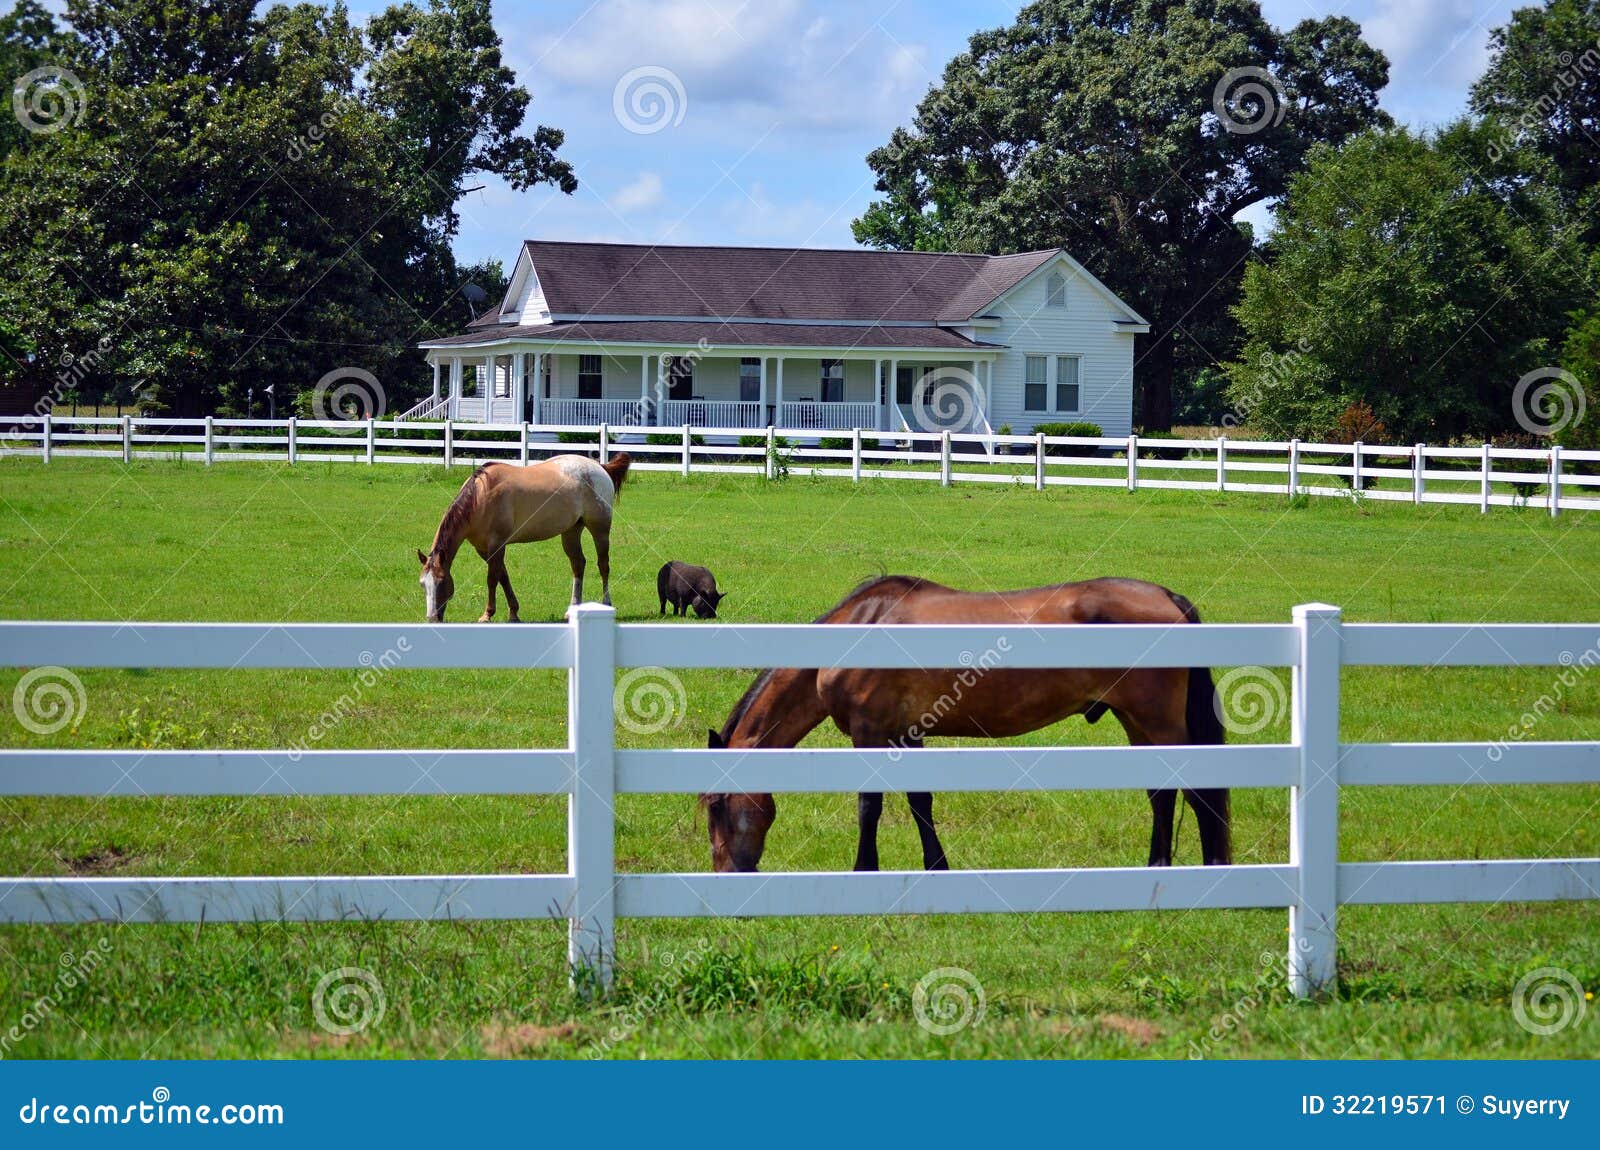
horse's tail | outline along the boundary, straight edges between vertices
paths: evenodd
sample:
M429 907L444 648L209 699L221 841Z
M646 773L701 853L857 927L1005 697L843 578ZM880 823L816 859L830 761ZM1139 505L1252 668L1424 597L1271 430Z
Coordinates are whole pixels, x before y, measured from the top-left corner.
M626 451L617 454L601 465L612 481L615 493L620 496L620 490L631 466L631 457Z
M1185 710L1186 724L1190 743L1196 745L1222 744L1226 741L1224 728L1220 718L1210 667L1190 667ZM1186 597L1169 591L1169 595L1174 603L1183 613L1185 621L1189 623L1200 623L1201 619L1197 609Z

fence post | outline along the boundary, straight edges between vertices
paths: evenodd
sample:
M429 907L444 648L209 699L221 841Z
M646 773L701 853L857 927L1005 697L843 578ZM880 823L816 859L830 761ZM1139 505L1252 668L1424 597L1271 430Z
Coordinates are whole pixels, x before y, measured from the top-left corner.
M766 435L766 443L764 469L764 475L767 480L773 480L775 476L776 450L775 435L775 429L772 425L768 425Z
M1292 614L1300 636L1299 660L1293 671L1292 738L1300 756L1299 779L1291 791L1290 832L1290 864L1296 868L1298 893L1290 908L1288 965L1290 989L1298 998L1333 989L1337 971L1337 914L1340 676L1342 658L1341 609L1323 604L1296 605Z
M612 607L590 602L571 606L567 614L572 630L573 669L569 672L569 740L574 759L573 791L568 800L568 872L575 888L569 912L569 968L579 990L604 989L610 985L615 942L614 771L615 612Z
M375 463L375 448L376 440L375 417L369 417L367 421L366 434L366 462L369 466Z
M862 432L860 427L852 428L852 482L859 482L861 478L862 462Z
M1138 438L1136 434L1129 433L1127 447L1127 491L1132 492L1137 489L1138 475Z
M1480 504L1480 513L1488 513L1490 506L1492 465L1491 460L1491 445L1485 441L1482 445L1482 458Z
M213 465L215 456L214 417L207 415L204 421L204 444L203 451L204 465L209 466Z
M940 451L940 485L948 488L951 484L951 432L947 429L941 432Z
M444 421L444 466L448 469L453 465L454 441L453 421L448 418Z
M1352 466L1351 487L1353 496L1360 496L1363 490L1362 441L1358 440L1352 444Z
M1291 498L1296 494L1299 484L1299 456L1300 442L1297 438L1290 440L1287 470L1287 493Z
M291 416L287 421L286 440L286 459L288 464L292 466L296 463L297 455L297 424L296 417Z
M1046 486L1045 458L1046 454L1045 437L1042 432L1036 432L1035 437L1035 489L1042 492Z
M1425 461L1425 445L1419 442L1415 447L1413 475L1413 504L1421 504L1423 500L1425 481L1424 477Z
M132 417L123 414L122 421L122 459L125 464L131 463L132 455Z
M690 424L684 423L682 429L681 470L682 476L686 478L691 475L691 463L692 455L691 446L692 440Z
M41 462L48 465L51 461L51 449L52 415L47 412L42 415L41 426Z
M1550 451L1550 483L1549 512L1552 517L1558 516L1561 487L1561 445L1553 445Z
M599 461L603 464L608 461L610 448L609 441L609 429L607 424L603 422L598 426L598 453Z
M1216 489L1220 492L1226 490L1226 451L1227 441L1225 436L1219 436L1216 442L1217 461L1216 480Z
M521 423L520 444L520 464L525 467L528 465L530 456L530 424L525 421Z

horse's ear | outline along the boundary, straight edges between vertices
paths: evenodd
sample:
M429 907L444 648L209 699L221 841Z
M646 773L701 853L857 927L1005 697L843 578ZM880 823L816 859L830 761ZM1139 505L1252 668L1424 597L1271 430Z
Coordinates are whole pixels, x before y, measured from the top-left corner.
M426 566L428 560L426 555L419 548L416 553L420 563L424 566Z
M713 729L708 729L708 747L711 749L725 749L726 745L719 733Z

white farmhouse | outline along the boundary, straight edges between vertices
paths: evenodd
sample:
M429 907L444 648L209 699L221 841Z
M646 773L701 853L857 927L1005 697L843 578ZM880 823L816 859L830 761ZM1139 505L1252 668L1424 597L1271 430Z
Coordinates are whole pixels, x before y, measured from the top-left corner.
M433 370L433 395L402 416L519 424L758 428L988 431L1006 424L1019 435L1042 423L1085 420L1114 437L1130 433L1135 335L1149 331L1148 323L1062 249L1005 255L528 241L521 247L504 300L473 322L464 334L423 343Z

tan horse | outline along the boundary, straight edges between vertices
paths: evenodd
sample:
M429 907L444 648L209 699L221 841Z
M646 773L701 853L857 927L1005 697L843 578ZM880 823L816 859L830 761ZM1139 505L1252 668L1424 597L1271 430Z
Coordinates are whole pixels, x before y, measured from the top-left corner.
M585 561L581 539L584 528L592 535L603 586L603 602L609 605L609 533L617 495L629 469L631 458L622 452L603 465L580 455L559 455L527 468L503 463L483 463L466 481L441 520L429 553L417 552L422 568L420 581L426 595L426 617L428 622L443 622L446 607L455 590L450 568L463 541L471 544L487 564L487 605L480 622L492 621L496 609L496 586L503 586L512 622L518 622L518 606L505 565L504 550L510 544L540 541L560 536L573 573L572 604L582 602Z
M1110 710L1135 745L1222 744L1224 739L1209 668L1005 669L1003 655L973 667L944 670L782 669L763 672L736 705L722 731L709 732L712 748L791 748L829 717L856 747L919 747L926 736L1001 738L1025 734L1080 713L1092 724ZM1189 600L1158 585L1130 579L1101 579L1001 593L962 592L921 579L891 575L862 584L817 622L852 624L1168 624L1200 622ZM726 793L700 796L707 815L715 871L755 871L777 808L771 794ZM1227 789L1185 789L1198 821L1204 863L1225 865L1232 859ZM1176 791L1148 790L1153 818L1149 866L1171 865ZM856 870L878 870L877 831L883 800L881 792L859 794ZM932 793L906 794L920 835L925 869L949 869L934 826Z

